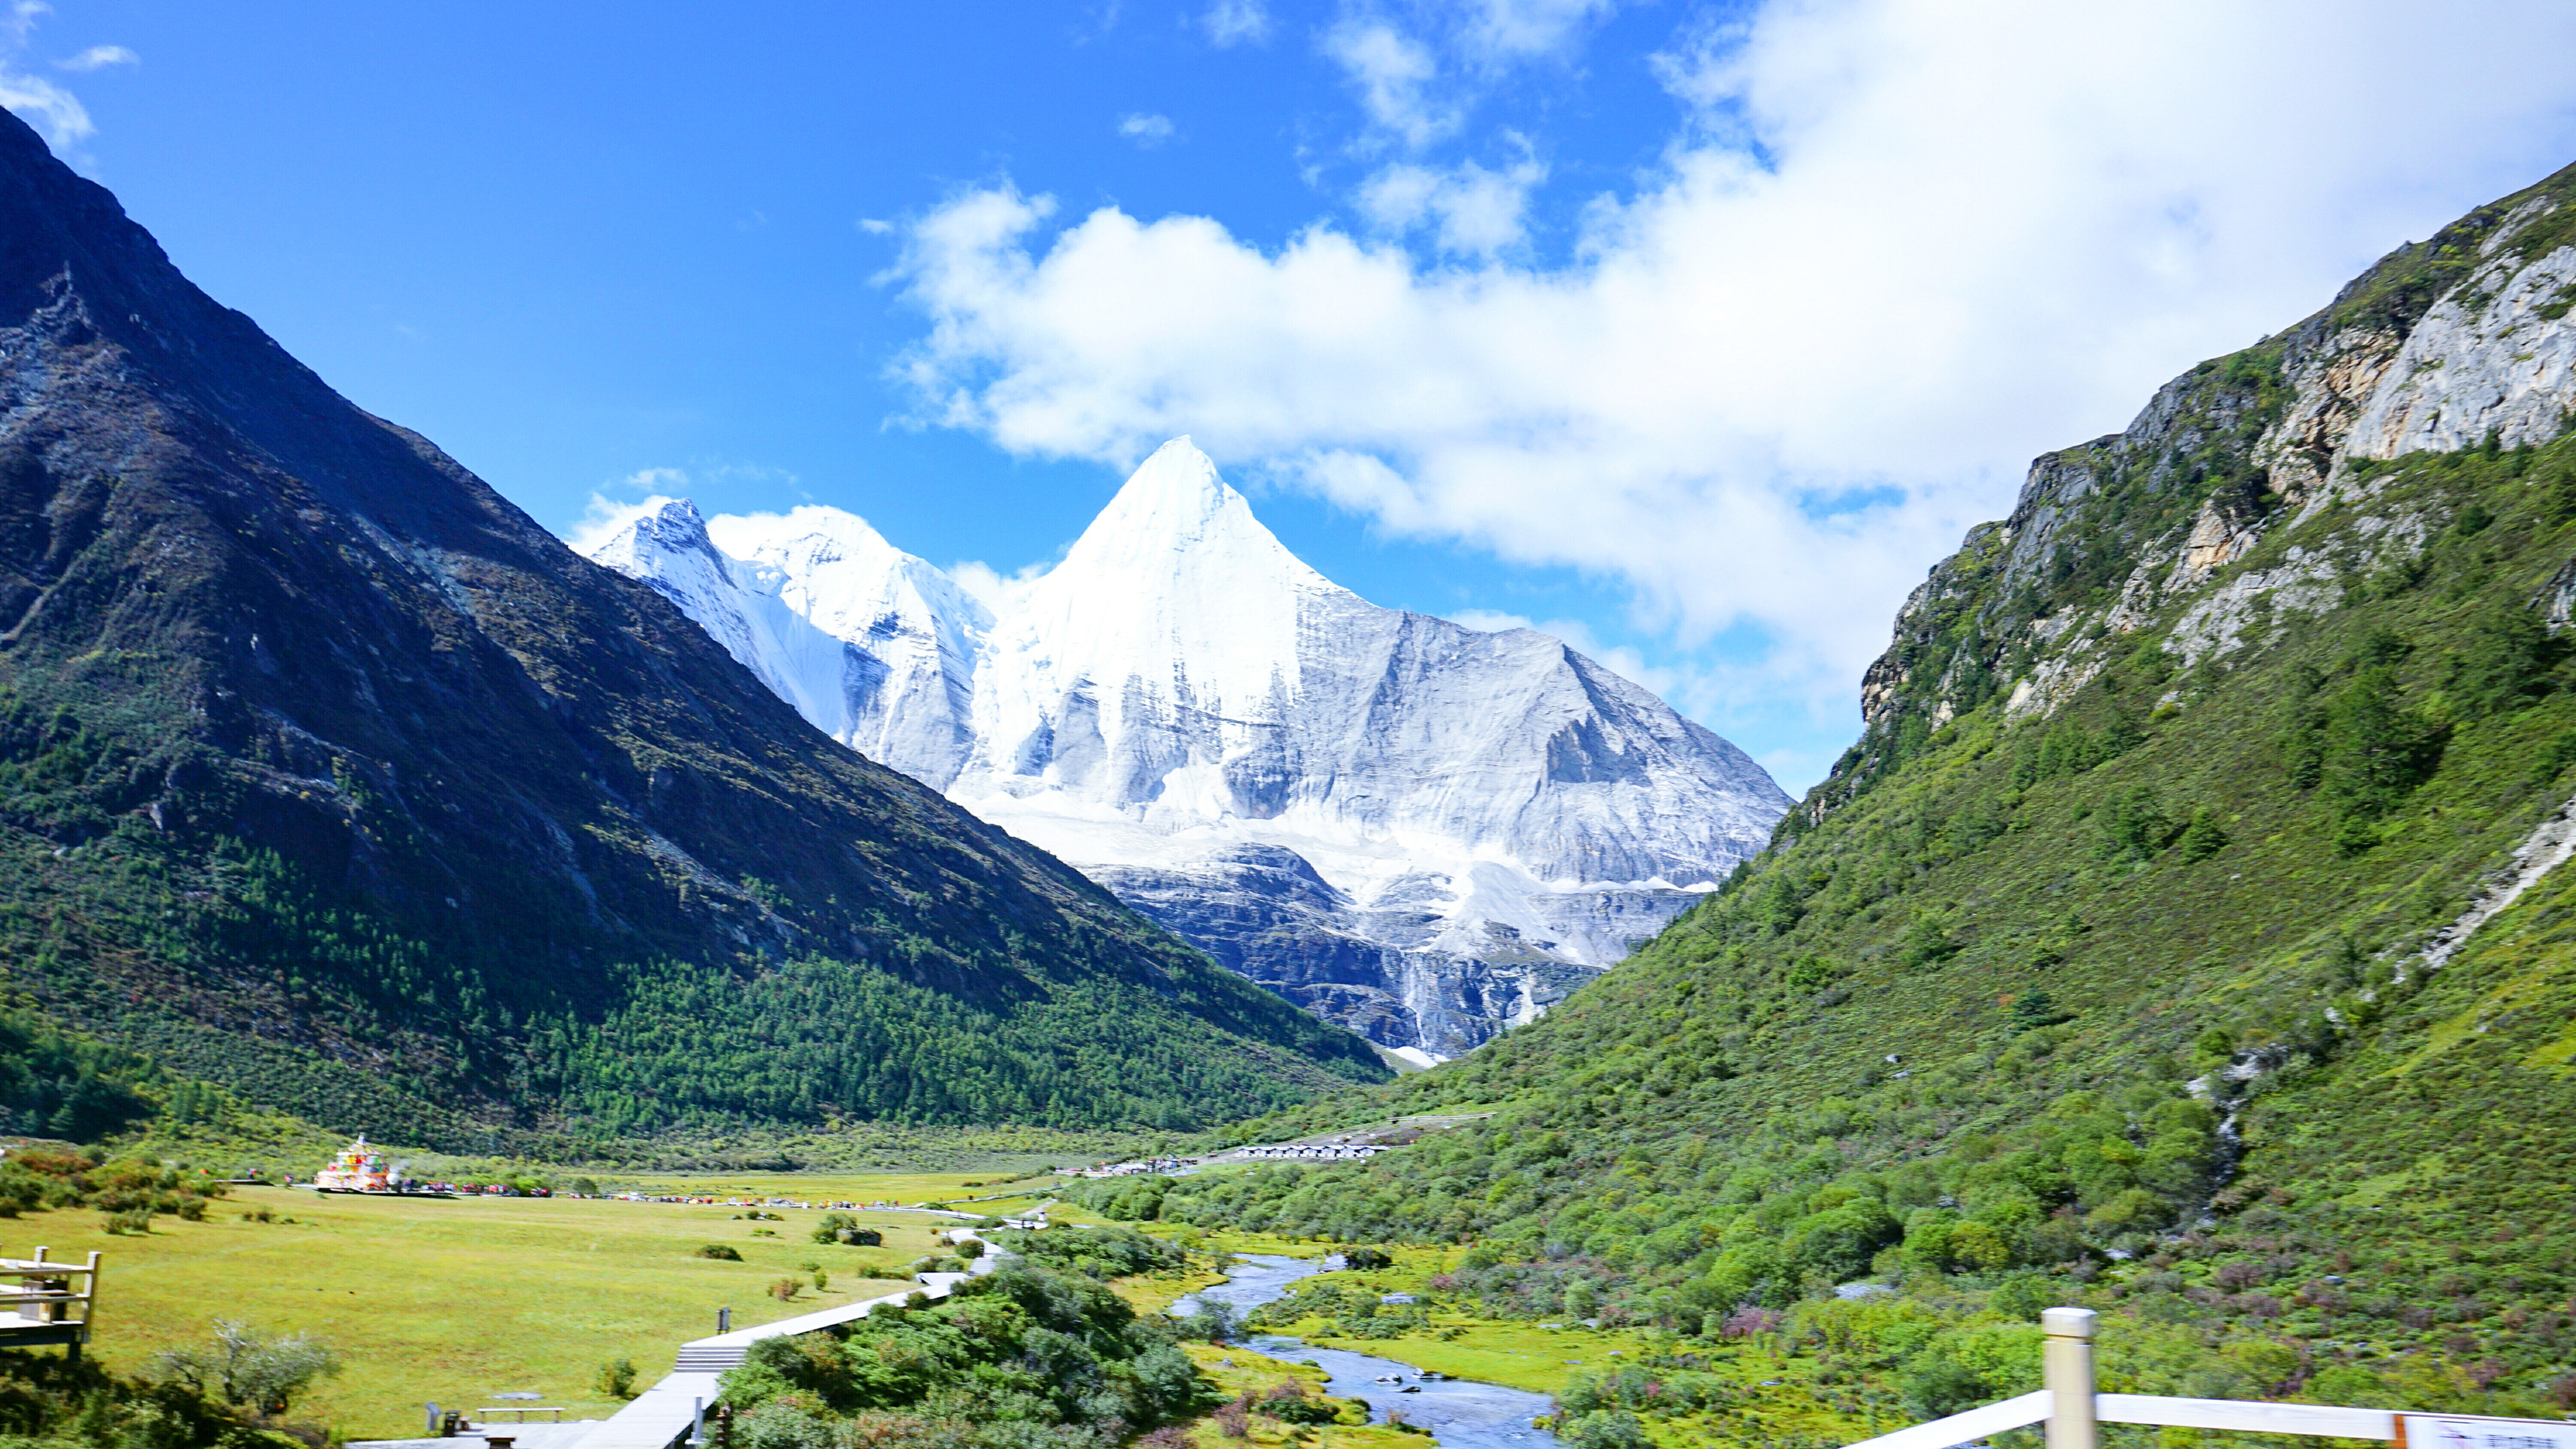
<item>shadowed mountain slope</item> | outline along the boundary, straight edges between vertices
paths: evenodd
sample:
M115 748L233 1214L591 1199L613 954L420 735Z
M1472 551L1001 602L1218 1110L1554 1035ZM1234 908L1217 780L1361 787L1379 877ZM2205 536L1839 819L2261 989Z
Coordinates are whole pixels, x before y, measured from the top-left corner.
M0 120L0 894L8 986L58 1018L320 1122L450 1141L497 1123L595 1133L835 1116L1094 1124L1175 1122L1381 1072L1365 1045L1223 972L1059 863L820 735L654 591L583 560L424 439L349 405L250 323L192 287L104 190L73 175L15 118Z

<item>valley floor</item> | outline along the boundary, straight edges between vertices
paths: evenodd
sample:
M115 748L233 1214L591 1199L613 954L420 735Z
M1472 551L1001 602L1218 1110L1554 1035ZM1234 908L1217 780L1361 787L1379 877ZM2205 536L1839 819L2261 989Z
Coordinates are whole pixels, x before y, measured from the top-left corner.
M327 1426L349 1439L417 1435L426 1402L470 1411L499 1404L495 1392L536 1392L568 1420L606 1417L619 1407L594 1382L604 1363L632 1359L640 1389L667 1373L679 1343L711 1333L721 1306L741 1328L895 1290L912 1259L933 1252L932 1229L954 1221L919 1213L857 1210L850 1215L885 1234L882 1248L817 1245L808 1239L823 1210L771 1209L783 1220L744 1220L729 1206L560 1198L378 1199L246 1186L214 1204L203 1223L157 1215L150 1235L108 1235L96 1211L34 1213L5 1226L13 1253L43 1242L55 1257L102 1251L102 1292L92 1352L116 1373L142 1374L156 1351L204 1343L216 1318L242 1320L267 1333L309 1332L340 1350L346 1371L320 1384L291 1417ZM961 1175L803 1176L738 1174L706 1179L664 1177L653 1185L700 1195L901 1202L971 1194ZM770 1286L793 1274L805 1281L792 1303L769 1297ZM736 1249L739 1263L696 1256L708 1244ZM807 1264L822 1266L830 1286L817 1293Z

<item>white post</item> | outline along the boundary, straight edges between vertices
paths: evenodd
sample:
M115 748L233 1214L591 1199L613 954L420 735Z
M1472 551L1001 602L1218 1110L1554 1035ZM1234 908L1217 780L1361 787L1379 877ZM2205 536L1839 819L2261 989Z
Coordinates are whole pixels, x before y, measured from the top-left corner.
M2052 1399L2045 1427L2046 1449L2098 1449L2092 1338L2096 1314L2073 1306L2046 1309L2041 1317L2044 1333L2043 1364L2044 1387Z
M686 1443L694 1449L704 1444L703 1424L705 1401L702 1396L693 1400L693 1414L691 1435Z

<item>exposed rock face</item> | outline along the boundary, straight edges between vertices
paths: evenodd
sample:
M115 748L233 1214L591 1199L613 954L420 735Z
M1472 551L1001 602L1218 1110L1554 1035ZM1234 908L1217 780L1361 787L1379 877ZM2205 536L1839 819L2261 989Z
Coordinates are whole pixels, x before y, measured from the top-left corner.
M2010 517L1972 530L1959 553L1936 567L1900 612L1892 648L1871 666L1863 685L1864 736L1806 803L1811 820L1850 795L1887 758L1908 718L1933 729L1992 690L2007 690L2011 715L2047 714L2100 671L2165 599L2209 587L2160 645L2186 667L2243 647L2250 630L2280 628L2339 602L2350 569L2411 557L2423 546L2428 520L2368 513L2375 491L2367 465L2414 453L2538 444L2560 436L2576 400L2576 166L2385 258L2317 314L2239 356L2203 365L2165 385L2124 432L2036 459ZM2233 576L2280 524L2337 504L2364 509L2351 531L2369 550L2366 560L2309 555L2295 548ZM2113 480L2149 506L2129 509L2118 537L2060 537L2085 501ZM2089 596L2067 604L2069 570L2089 570ZM2567 614L2556 597L2541 603L2556 628Z
M2561 246L2536 260L2525 261L2506 245L2515 233L2507 227L2488 239L2481 267L2434 306L2405 338L2349 429L2342 451L2350 457L2389 459L2417 451L2446 452L2477 446L2490 437L2507 448L2551 440L2562 428L2576 370L2576 327L2567 320L2568 302L2576 293L2576 246Z
M825 531L871 544L866 564L826 577L779 520L721 520L693 533L683 504L641 522L598 552L599 559L658 586L820 725L1077 866L1237 970L1391 1048L1450 1056L1535 1013L1651 935L1765 841L1788 799L1742 752L1557 640L1527 629L1493 633L1371 604L1316 573L1277 542L1197 448L1179 439L1149 458L1057 566L993 615L952 601L929 565L893 551L846 514ZM920 683L863 697L843 681L867 675L851 658L888 658L887 672ZM763 612L780 608L847 651L836 660ZM919 643L902 665L880 641L908 639ZM958 695L970 692L961 762ZM817 530L829 510L797 510Z

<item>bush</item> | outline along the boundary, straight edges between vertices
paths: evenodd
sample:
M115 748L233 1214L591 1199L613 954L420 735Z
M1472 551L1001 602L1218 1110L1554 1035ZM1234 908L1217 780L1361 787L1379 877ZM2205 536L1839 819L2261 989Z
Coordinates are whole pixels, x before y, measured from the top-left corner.
M1587 1413L1559 1423L1557 1433L1560 1440L1574 1449L1652 1449L1652 1444L1635 1415L1614 1410Z
M1058 1270L1074 1271L1099 1280L1186 1267L1190 1259L1186 1251L1174 1244L1122 1226L1087 1228L1061 1226L1035 1232L998 1232L999 1244Z
M1923 1419L1941 1418L1988 1401L1992 1397L1985 1379L1973 1369L1948 1358L1933 1358L1919 1365L1905 1379L1902 1392L1909 1412Z
M214 1320L212 1343L200 1349L165 1350L153 1357L154 1375L202 1396L219 1397L224 1403L270 1417L285 1413L293 1400L319 1378L335 1376L342 1370L336 1351L302 1332L272 1339L263 1336L244 1321Z
M825 1215L811 1233L811 1240L816 1243L861 1246L882 1246L882 1232L859 1227L855 1219L848 1214L833 1212Z
M1232 1339L1239 1330L1235 1316L1227 1304L1203 1299L1198 1299L1195 1313L1174 1319L1176 1332L1183 1338L1200 1341L1221 1342Z
M1061 1444L1089 1442L1088 1433L1115 1439L1203 1411L1215 1398L1162 1322L1139 1320L1131 1307L1097 1282L1015 1262L990 1275L965 1281L942 1303L919 1297L851 1324L846 1339L817 1336L763 1340L724 1382L722 1402L757 1419L794 1412L825 1430L827 1445L836 1432L855 1442L916 1442L915 1435L872 1436L873 1415L925 1415L989 1427L975 1439L989 1449L1044 1442L1021 1432L1034 1429ZM843 1422L812 1421L810 1410L825 1411Z
M637 1368L630 1358L620 1357L602 1365L594 1381L599 1391L608 1397L621 1400L633 1398Z
M2229 838L2213 813L2205 805L2196 808L2176 844L2177 855L2185 863L2194 863L2214 855L2229 843Z
M721 1261L739 1262L743 1261L739 1251L727 1245L715 1244L707 1244L697 1250L695 1256L705 1259Z
M1305 1385L1296 1379L1284 1379L1261 1397L1255 1406L1258 1412L1284 1424L1317 1425L1336 1422L1339 1417L1338 1407L1324 1397L1309 1394Z

